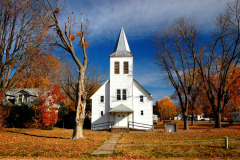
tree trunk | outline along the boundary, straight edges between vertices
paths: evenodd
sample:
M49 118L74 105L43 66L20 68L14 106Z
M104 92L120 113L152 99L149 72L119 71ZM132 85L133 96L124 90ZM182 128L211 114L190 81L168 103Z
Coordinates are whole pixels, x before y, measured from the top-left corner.
M219 112L215 113L215 128L221 128L222 127L221 122L221 114L222 113Z
M73 135L71 139L75 139L84 138L83 133L83 126L85 117L86 101L86 95L84 86L85 78L85 69L81 69L80 73L79 71L78 88L77 104L76 109L76 115L75 119Z
M184 130L189 130L188 121L188 116L189 115L183 114L184 128Z
M75 121L73 134L71 139L75 139L84 138L83 133L83 122L80 118L80 115L79 117L76 113L76 116L78 116L78 118L76 117Z

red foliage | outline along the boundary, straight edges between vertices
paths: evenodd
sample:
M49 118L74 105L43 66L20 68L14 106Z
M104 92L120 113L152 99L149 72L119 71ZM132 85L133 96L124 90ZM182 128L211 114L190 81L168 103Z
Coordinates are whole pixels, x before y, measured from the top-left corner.
M38 122L39 128L42 128L44 126L54 125L57 121L58 113L58 108L55 106L53 105L57 102L61 102L66 97L65 95L61 93L61 89L60 85L55 84L51 84L48 90L42 90L39 94L39 105L37 110L38 116Z

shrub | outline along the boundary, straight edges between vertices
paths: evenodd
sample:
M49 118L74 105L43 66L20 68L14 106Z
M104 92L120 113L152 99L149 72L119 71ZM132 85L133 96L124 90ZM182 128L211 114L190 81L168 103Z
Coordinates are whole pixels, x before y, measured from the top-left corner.
M43 126L42 129L45 130L53 130L53 126L51 125L46 125L48 126Z
M31 123L33 121L35 114L35 109L34 111L33 107L27 105L27 104L24 104L20 105L13 105L10 110L9 116L6 119L7 125L8 127L25 128L27 127L26 124Z

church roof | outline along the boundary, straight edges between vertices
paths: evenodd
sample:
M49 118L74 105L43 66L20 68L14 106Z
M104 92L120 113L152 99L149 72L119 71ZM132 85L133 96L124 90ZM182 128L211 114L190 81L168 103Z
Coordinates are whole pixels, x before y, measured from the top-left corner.
M124 105L122 104L121 104L119 105L118 106L113 108L108 111L111 112L131 112L131 113L134 111Z
M111 57L131 57L133 56L130 50L128 43L123 27L122 26L117 42L115 46L114 51L110 56Z
M132 80L141 87L152 99L154 98L143 86L134 79Z

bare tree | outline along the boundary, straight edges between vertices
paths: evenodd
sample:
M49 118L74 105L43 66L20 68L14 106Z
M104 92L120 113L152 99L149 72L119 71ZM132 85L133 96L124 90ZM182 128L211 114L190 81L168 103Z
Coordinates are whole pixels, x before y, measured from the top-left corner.
M61 10L57 7L58 8L53 8L53 7L49 0L39 0L45 7L48 13L48 18L49 16L53 24L51 25L53 26L56 33L60 39L60 43L55 43L70 54L77 65L78 66L77 95L76 114L74 128L73 134L71 139L75 139L84 138L83 133L83 125L85 117L86 102L87 98L87 93L85 89L85 84L87 64L88 61L86 49L87 47L87 42L85 39L85 32L87 28L86 25L84 28L83 20L81 20L81 27L80 32L77 33L77 35L74 35L72 31L72 25L71 21L66 22L64 30L61 29L59 22L58 15L60 11ZM79 57L77 57L72 41L76 38L74 37L80 37L80 41L82 54L82 62L81 62Z
M221 125L221 117L223 113L226 106L231 98L231 85L233 85L235 81L233 79L232 84L228 85L228 77L230 73L234 75L234 70L231 69L231 65L235 66L239 66L239 34L240 34L239 30L240 24L239 26L240 18L240 1L238 0L233 1L235 2L229 3L228 2L225 12L220 14L216 19L216 31L214 34L213 40L210 46L208 51L199 54L195 56L198 64L203 84L205 90L213 112L215 120L215 127L220 129Z
M91 102L90 97L100 88L102 84L106 79L106 72L102 71L100 67L93 66L89 65L87 70L86 73L85 88L87 93L86 111L86 115L91 115ZM75 104L77 104L77 85L78 83L76 73L76 69L73 65L69 65L71 64L71 61L65 61L66 62L63 62L62 72L61 70L62 75L61 80L62 88L70 100Z
M30 1L28 0L0 0L0 73L1 103L5 96L5 92L10 88L15 86L20 79L16 79L18 73L28 65L28 59L41 52L41 47L45 47L46 35L48 29L45 28L46 21L44 22L41 16L41 8L35 0Z
M179 19L176 23L175 27L171 26L169 31L164 31L159 35L155 41L155 44L160 52L156 54L159 64L168 74L169 79L175 88L178 95L179 100L182 107L183 115L187 116L186 111L191 99L194 94L191 94L195 87L193 83L195 79L197 84L201 85L207 97L215 119L215 128L221 128L221 117L224 112L224 110L231 98L232 90L234 84L240 77L235 75L235 79L230 80L229 76L235 73L234 67L239 67L239 60L240 56L239 52L240 24L240 0L235 0L234 2L228 3L225 12L220 14L216 19L216 29L209 42L210 46L206 45L200 50L197 48L201 45L196 44L197 36L197 32L194 26L182 19ZM195 74L196 68L200 78L197 78ZM191 79L185 79L188 75ZM188 55L183 57L184 53ZM193 96L192 100L196 101Z
M184 129L187 130L189 129L188 124L188 107L190 102L190 98L195 79L196 63L195 58L191 55L196 53L196 48L198 47L197 40L198 33L197 32L194 24L192 21L188 21L184 18L179 18L177 22L169 27L158 33L156 35L153 40L154 44L158 50L158 51L155 55L156 64L160 66L162 70L167 73L168 78L172 85L175 89L181 106L184 123Z

